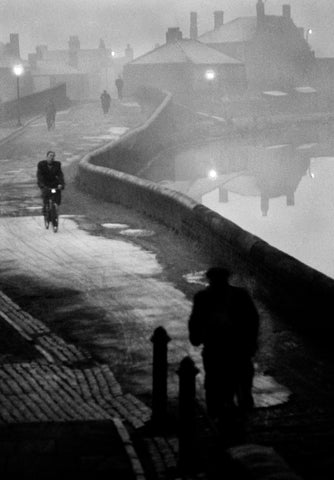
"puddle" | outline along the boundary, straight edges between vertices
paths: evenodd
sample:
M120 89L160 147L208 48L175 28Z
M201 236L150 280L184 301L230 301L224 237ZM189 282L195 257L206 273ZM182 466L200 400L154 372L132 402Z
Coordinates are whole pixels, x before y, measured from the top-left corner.
M205 286L209 285L208 284L208 282L206 280L206 275L205 277L206 271L199 271L197 272L192 272L185 275L183 275L183 277L188 283L193 284L199 284Z
M127 229L125 230L121 230L120 233L122 235L129 236L142 237L146 237L154 235L154 233L153 231L138 229Z
M119 223L104 223L103 222L102 227L106 228L115 229L127 229L128 227L128 225Z
M136 107L140 108L140 105L138 103L134 102L128 102L126 103L122 103L123 106L130 107Z
M121 135L125 133L125 132L129 130L127 127L110 127L108 131L112 134L117 135Z
M256 374L254 379L253 386L253 392L255 407L260 408L267 408L275 406L286 403L288 400L292 392L282 385L277 382L273 377L265 375L260 374Z
M108 135L90 136L83 136L82 138L85 140L89 141L94 142L102 140L112 140L119 137L114 135L110 135L106 134Z

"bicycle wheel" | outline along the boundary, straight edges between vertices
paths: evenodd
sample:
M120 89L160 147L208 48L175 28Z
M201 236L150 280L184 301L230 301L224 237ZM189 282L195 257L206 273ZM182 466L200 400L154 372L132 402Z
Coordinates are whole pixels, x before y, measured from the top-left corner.
M58 216L57 209L54 203L52 203L51 212L51 220L53 227L53 231L56 232L58 231Z
M50 220L50 209L49 205L45 205L44 216L44 220L45 228L47 229L49 228Z

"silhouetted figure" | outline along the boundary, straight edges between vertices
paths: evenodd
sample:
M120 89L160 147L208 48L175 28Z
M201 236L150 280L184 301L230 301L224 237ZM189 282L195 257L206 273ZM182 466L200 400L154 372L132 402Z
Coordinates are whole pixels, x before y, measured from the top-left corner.
M124 82L120 75L115 81L115 83L117 90L119 100L122 100L123 96L123 90Z
M111 98L109 94L106 90L104 90L100 97L102 109L104 114L107 114L109 111L111 102Z
M252 358L256 352L259 320L257 311L248 293L243 289L230 286L228 282L229 271L219 268L210 268L206 274L209 281L209 286L195 294L193 306L188 325L190 342L195 346L203 345L202 355L205 374L205 383L206 399L208 414L214 419L219 419L228 410L233 411L238 406L241 411L245 411L253 407L252 386L254 371Z
M54 102L51 100L49 100L46 105L45 109L46 121L48 130L50 130L55 128L56 108Z

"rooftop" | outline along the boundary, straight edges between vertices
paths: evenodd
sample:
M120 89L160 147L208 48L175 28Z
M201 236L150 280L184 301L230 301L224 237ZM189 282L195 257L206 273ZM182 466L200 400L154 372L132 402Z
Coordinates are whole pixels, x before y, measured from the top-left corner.
M147 53L131 62L131 64L158 64L181 63L204 64L241 64L243 63L218 51L198 41L186 39L182 39L174 42L169 42Z

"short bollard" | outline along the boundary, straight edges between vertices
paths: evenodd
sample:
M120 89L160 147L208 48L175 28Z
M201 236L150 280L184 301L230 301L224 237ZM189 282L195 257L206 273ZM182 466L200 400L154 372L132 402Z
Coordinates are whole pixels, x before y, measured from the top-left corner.
M168 371L167 352L167 346L170 340L171 340L166 331L163 327L157 327L154 332L151 338L151 342L153 343L153 356L152 401L152 415L151 419L152 423L155 427L163 427L165 424L167 416L167 375Z
M188 356L182 359L178 372L179 378L179 467L183 470L188 470L194 467L194 454L196 457L196 451L195 447L196 441L196 424L195 411L196 389L196 376L199 371L191 358Z

